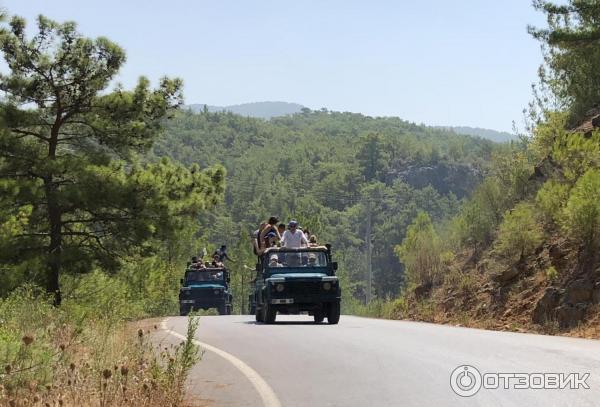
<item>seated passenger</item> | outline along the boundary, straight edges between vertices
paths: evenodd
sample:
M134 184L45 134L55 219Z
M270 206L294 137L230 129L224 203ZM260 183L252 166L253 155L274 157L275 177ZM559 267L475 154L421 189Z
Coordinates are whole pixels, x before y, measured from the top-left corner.
M288 225L289 229L284 232L281 242L282 247L291 248L297 248L306 247L310 244L302 231L298 230L298 224L295 220L291 220Z
M318 246L317 239L315 235L311 235L309 241L309 245L310 247L314 247Z
M213 258L213 260L211 264L212 267L217 268L224 267L224 265L220 260L220 256L216 254L215 254Z
M270 256L269 267L282 267L282 265L277 261L279 260L277 255L275 254L274 254Z
M310 253L312 254L309 254L307 267L315 267L319 266L317 262L317 257L314 253Z

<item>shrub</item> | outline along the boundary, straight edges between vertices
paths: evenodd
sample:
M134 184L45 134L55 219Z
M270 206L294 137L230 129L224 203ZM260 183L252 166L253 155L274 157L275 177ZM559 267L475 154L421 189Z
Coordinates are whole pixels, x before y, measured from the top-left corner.
M443 268L443 252L439 238L433 226L430 216L423 212L420 212L415 219L412 224L408 227L406 236L401 245L395 247L395 252L406 268L406 275L409 283L414 285L425 284L434 284L440 281Z
M520 203L511 211L507 211L500 226L498 237L495 243L496 252L505 258L520 259L530 254L535 248L541 244L543 238L543 234L541 228L536 219L536 214L533 206L528 203Z
M550 266L546 271L546 276L549 281L553 282L557 280L559 275L559 274L557 270L554 266Z
M568 234L589 249L597 247L600 236L600 170L595 169L588 171L578 180L571 193L564 211L563 226Z
M569 185L561 183L553 179L551 179L544 184L537 193L536 202L542 213L547 220L553 222L559 222L562 217L562 210L568 199L570 189Z
M496 228L502 219L502 214L508 205L507 197L509 191L504 191L498 181L492 178L487 178L477 188L468 202L463 205L458 216L452 221L453 235L463 244L482 245L486 245L491 242Z

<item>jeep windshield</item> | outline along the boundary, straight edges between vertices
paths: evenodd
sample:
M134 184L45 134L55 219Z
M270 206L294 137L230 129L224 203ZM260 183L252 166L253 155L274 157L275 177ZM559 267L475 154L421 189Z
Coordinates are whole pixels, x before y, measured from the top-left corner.
M187 271L185 275L185 281L186 285L194 284L205 284L209 283L216 284L223 284L223 270L203 270L201 271Z
M311 273L312 272L323 273L328 264L326 252L310 251L299 251L287 251L273 252L268 254L266 259L268 267L272 273L301 272Z

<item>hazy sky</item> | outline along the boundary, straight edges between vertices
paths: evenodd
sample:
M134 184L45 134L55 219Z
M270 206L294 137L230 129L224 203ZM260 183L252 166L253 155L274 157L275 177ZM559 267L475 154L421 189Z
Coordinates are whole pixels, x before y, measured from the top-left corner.
M371 115L394 115L408 120L434 125L464 125L510 130L512 121L521 122L523 108L531 98L530 84L535 81L541 57L538 44L525 32L527 24L543 25L544 17L533 10L529 0L427 0L328 0L298 1L270 0L168 0L0 0L9 13L23 16L30 20L40 13L60 21L74 20L86 36L106 36L126 49L128 60L118 80L130 87L142 73L153 80L165 75L182 77L185 83L186 102L225 105L256 101L280 101L297 102L314 109L326 107L332 110L359 112Z

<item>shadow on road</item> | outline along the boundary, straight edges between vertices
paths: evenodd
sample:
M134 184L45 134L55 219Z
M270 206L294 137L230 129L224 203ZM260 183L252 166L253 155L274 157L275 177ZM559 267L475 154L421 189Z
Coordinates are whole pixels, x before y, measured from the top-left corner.
M328 325L330 324L324 323L316 323L312 321L277 321L273 324L269 324L272 325ZM254 321L241 321L238 323L257 325L270 325L268 324L262 323Z

